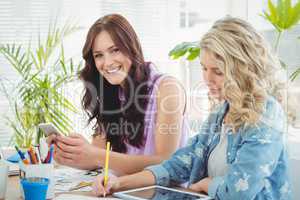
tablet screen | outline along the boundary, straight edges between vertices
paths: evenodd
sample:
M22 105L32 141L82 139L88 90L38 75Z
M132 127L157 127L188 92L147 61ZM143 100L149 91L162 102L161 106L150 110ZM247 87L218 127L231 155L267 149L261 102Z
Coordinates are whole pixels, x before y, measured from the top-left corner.
M199 195L190 194L177 191L170 190L158 187L152 187L154 188L150 188L143 190L130 192L126 192L126 195L128 195L136 197L143 199L158 200L192 200L207 199L207 197L202 197Z

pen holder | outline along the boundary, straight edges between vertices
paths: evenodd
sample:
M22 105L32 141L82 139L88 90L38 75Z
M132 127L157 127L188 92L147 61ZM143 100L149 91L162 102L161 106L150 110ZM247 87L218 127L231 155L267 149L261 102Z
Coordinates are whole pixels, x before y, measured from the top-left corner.
M54 165L49 163L50 164L25 164L22 162L19 163L20 169L20 179L25 178L36 177L45 178L49 179L49 184L46 196L46 199L50 199L54 198L54 188L55 184L54 173ZM20 187L22 197L24 198L24 192L22 187Z

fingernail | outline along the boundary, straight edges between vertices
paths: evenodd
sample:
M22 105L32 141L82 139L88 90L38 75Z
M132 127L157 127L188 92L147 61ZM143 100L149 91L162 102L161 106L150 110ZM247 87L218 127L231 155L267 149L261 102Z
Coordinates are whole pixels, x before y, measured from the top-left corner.
M103 193L103 197L107 196L106 195L105 189L103 187L102 189Z

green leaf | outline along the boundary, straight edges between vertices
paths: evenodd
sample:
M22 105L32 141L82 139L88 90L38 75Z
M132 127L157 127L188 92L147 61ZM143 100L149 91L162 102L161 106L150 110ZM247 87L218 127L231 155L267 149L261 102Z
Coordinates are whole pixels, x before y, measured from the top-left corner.
M74 72L74 68L73 59L71 58L70 62L70 66L71 74L75 73Z
M293 81L299 76L300 72L300 66L298 69L293 72L290 76L290 80Z
M284 22L284 26L282 26L286 29L288 29L290 26L290 24L288 24L289 18L290 18L292 13L293 13L293 10L291 8L291 0L286 0L283 2L284 6L284 13L282 21Z
M187 58L187 60L191 61L198 57L200 54L200 48L194 48L196 47L189 49L190 54Z
M271 0L268 0L268 10L263 12L262 16L274 26L278 32L282 32L282 31L290 29L298 23L300 19L300 1L299 1L294 5L292 5L291 0L277 0L277 5L273 4Z
M32 52L29 53L32 61L34 65L38 70L39 68L39 66L38 61L35 57L34 53Z
M276 10L276 8L272 2L271 0L268 0L268 6L270 13L270 19L272 22L276 22L276 21L278 17ZM266 12L263 13L267 14Z
M190 52L190 49L196 48L196 49L198 48L199 50L199 46L198 42L183 42L177 45L169 52L169 56L173 59L177 59L185 55L186 53L195 51L196 50L191 50ZM192 57L195 55L193 54L194 55L190 57Z
M82 61L80 61L77 66L75 73L80 72L81 69L83 64L82 65ZM300 37L299 38L300 40ZM77 74L76 73L76 75L77 75Z
M52 116L56 116L53 118L56 119L57 127L61 127L61 129L70 130L72 127L71 123L73 122L68 118L68 116L66 115L58 109L53 107L50 107L49 112Z
M288 23L289 25L289 29L293 27L293 26L298 24L300 20L300 1L298 1L298 2L291 11L290 16Z
M286 70L288 66L287 66L285 62L280 59L279 60L280 64L282 68Z

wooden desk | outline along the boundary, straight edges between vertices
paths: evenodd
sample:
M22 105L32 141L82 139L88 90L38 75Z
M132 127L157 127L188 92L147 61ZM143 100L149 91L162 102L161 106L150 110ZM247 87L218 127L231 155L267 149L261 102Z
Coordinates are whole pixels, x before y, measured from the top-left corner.
M6 196L5 200L22 200L20 193L20 191L19 176L10 176L8 179L8 183ZM69 193L75 194L87 196L92 196L91 192L83 192L77 191L73 191ZM192 192L191 190L177 187L174 188L185 191ZM59 193L61 194L57 194L56 196L58 196L63 193ZM113 197L110 195L106 197Z
M8 179L8 183L7 187L6 196L5 200L12 200L23 199L20 196L19 179L19 177L17 176L9 176Z
M20 192L20 189L19 176L9 176L8 181L6 196L5 200L22 200ZM93 195L89 192L79 192L73 191L75 192L69 192L73 194L77 194L89 196ZM59 196L59 193L58 195L55 196Z

